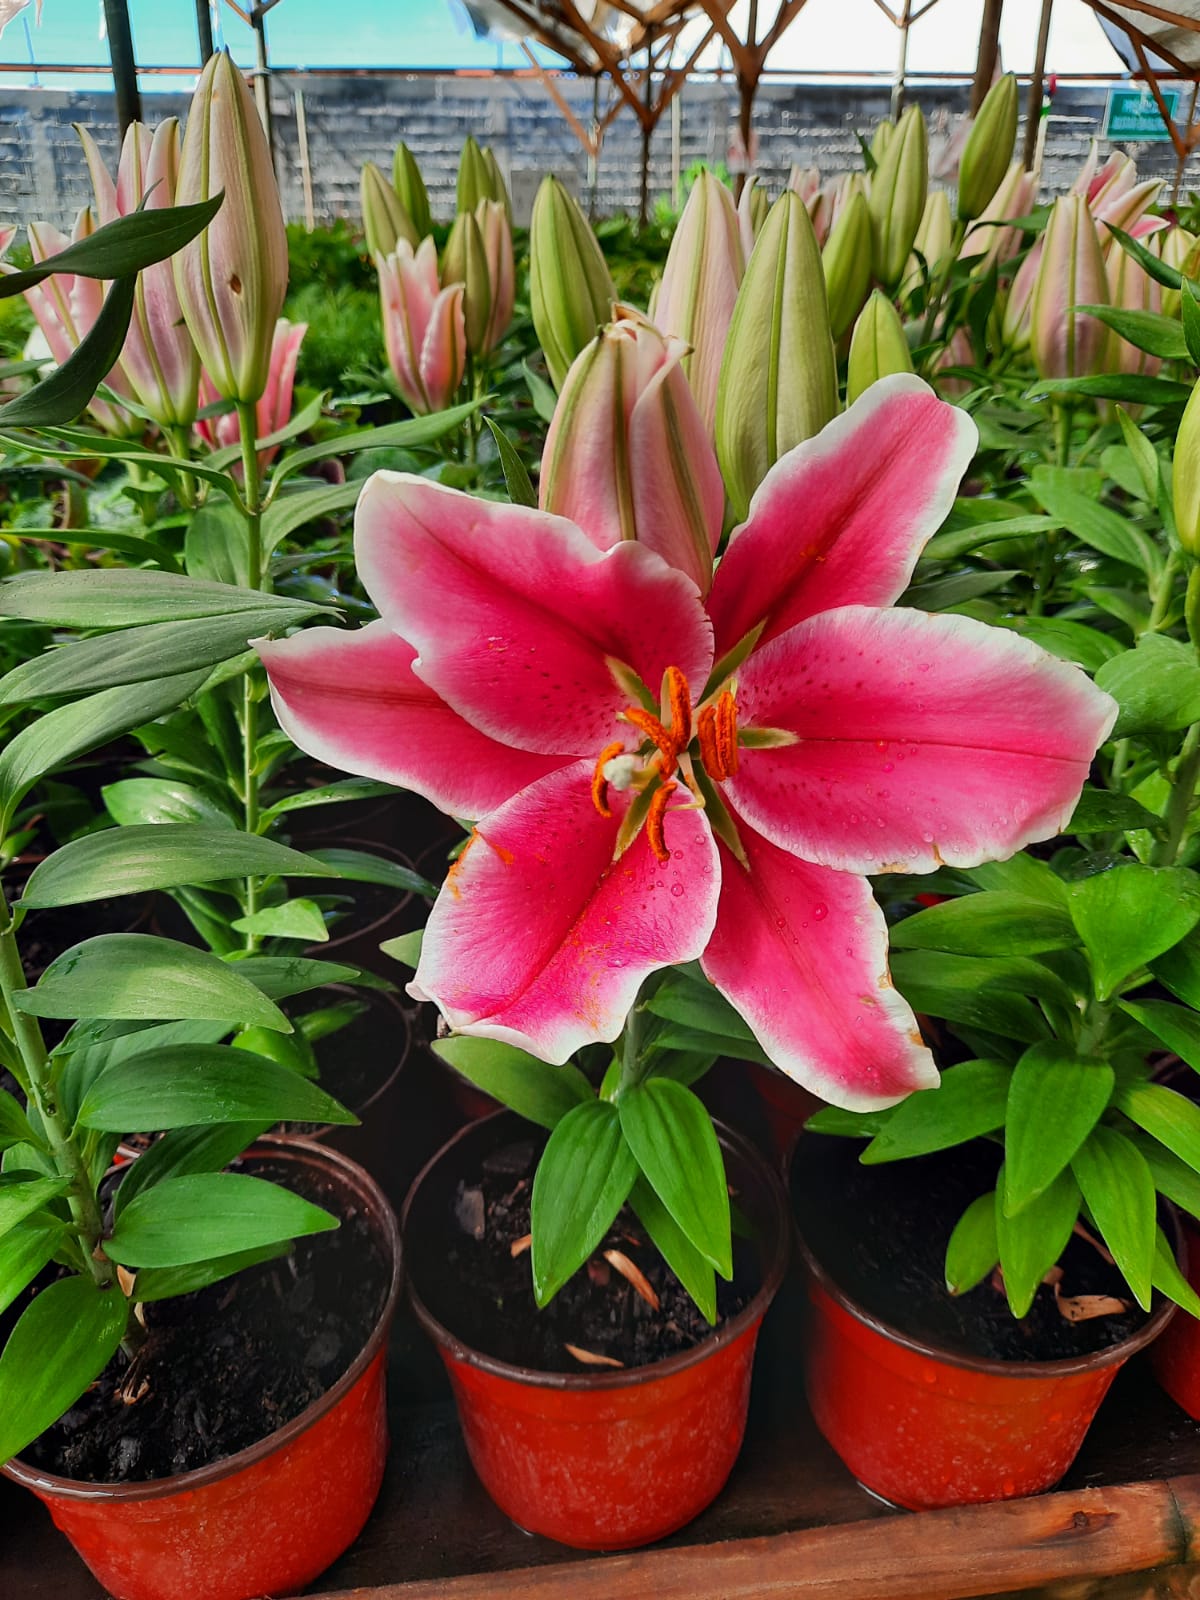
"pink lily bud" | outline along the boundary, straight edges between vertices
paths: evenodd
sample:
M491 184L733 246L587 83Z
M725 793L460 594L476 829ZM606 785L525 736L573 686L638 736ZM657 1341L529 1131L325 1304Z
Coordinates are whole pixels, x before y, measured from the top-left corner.
M822 188L819 169L814 166L803 168L794 164L790 168L787 187L797 193L808 209Z
M256 437L261 440L282 429L291 420L294 383L299 350L308 329L307 323L294 324L282 318L277 321L272 343L270 367L266 388L256 404ZM237 413L228 412L217 416L196 420L196 432L213 449L240 443L241 435ZM200 398L202 408L220 398L207 373L201 373ZM258 451L259 470L265 469L278 453L279 445Z
M414 413L425 414L447 408L464 378L466 343L462 283L439 289L436 248L431 237L425 238L415 252L405 240L399 240L395 254L375 258L379 274L384 337L389 363L400 393Z
M999 225L1007 221L1028 215L1035 201L1036 179L1018 161L1013 161L992 198L968 231L959 254L959 259L971 259L976 263L972 270L979 275L986 274L993 264L1008 260L1020 247L1021 234L1017 229Z
M147 267L138 275L133 315L122 354L122 368L139 402L163 427L188 426L196 415L200 360L184 321L170 260ZM144 124L135 121L126 131L115 186L105 167L97 145L86 127L77 128L83 146L102 225L137 210L144 203L147 210L168 207L174 203L180 156L180 137L177 119L166 119L152 134Z
M1076 194L1056 199L1044 236L1044 247L1032 298L1030 318L1031 347L1037 371L1045 379L1084 376L1100 369L1109 332L1101 322L1074 309L1082 304L1108 304L1109 290L1096 227L1085 200Z
M707 432L711 437L715 417L717 388L728 330L744 268L744 257L736 211L730 191L707 169L696 179L676 230L650 314L662 332L682 340L691 347L682 364Z
M935 389L942 396L953 400L969 392L973 386L970 380L959 376L941 376L944 371L955 368L969 368L975 366L975 358L969 333L961 326L956 328L950 339L935 361L933 370Z
M1149 179L1115 193L1110 192L1098 200L1089 201L1089 207L1097 222L1102 251L1107 260L1119 245L1111 231L1110 225L1128 233L1135 232L1145 217L1150 206L1156 202L1163 187L1163 180Z
M1163 293L1161 286L1123 249L1118 246L1109 253L1106 264L1111 305L1122 309L1158 313L1162 311ZM1106 371L1153 376L1161 370L1161 359L1140 349L1110 329L1104 365ZM1165 229L1165 219L1143 218L1135 227L1135 236L1144 239Z
M475 216L486 260L491 293L490 308L482 349L490 352L501 342L511 323L515 296L515 269L511 227L503 201L486 198L477 203Z
M1194 234L1179 226L1171 226L1154 235L1149 247L1160 259L1186 276L1195 277L1200 269L1200 250L1196 249L1200 242ZM1180 292L1163 288L1161 292L1161 310L1164 315L1175 317L1180 315Z
M1093 139L1086 161L1070 191L1084 197L1093 209L1099 203L1114 199L1133 187L1136 182L1136 163L1122 151L1112 151L1102 166L1098 166L1097 142Z
M217 53L206 64L193 97L184 138L175 197L177 205L198 203L224 190L224 202L211 224L172 259L183 317L205 368L222 397L246 403L257 401L267 384L273 335L287 289L288 255L283 215L265 134L246 82L227 54Z
M683 341L663 335L636 312L619 307L615 319L578 357L567 374L546 441L540 480L541 508L571 518L604 550L631 538L645 544L693 580L703 595L709 589L724 510L724 491L715 453L682 369Z

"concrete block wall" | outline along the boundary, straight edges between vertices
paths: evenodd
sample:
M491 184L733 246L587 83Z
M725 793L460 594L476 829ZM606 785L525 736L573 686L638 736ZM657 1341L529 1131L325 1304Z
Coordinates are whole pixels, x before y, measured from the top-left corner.
M557 108L537 80L446 76L376 77L279 73L272 80L279 178L288 215L300 220L304 209L296 120L296 92L303 94L317 219L358 216L358 170L368 158L389 170L394 144L403 137L419 158L437 215L451 214L458 153L468 133L491 145L527 206L539 174L552 169L583 193L587 158ZM85 122L114 166L118 147L112 95L0 87L0 223L45 218L65 227L91 193L73 122ZM755 109L759 172L773 192L781 187L792 163L818 166L826 176L861 165L855 130L868 131L889 109L886 86L767 83L761 89ZM1050 120L1043 189L1050 194L1069 185L1102 121L1106 85L1060 88ZM724 160L737 113L733 88L727 82L690 83L681 96L680 166ZM602 215L637 209L641 145L639 128L625 109L608 128L597 175L597 211ZM913 91L929 116L954 120L966 113L967 85L938 85ZM651 195L668 195L671 181L671 117L665 115L652 141ZM1169 142L1125 146L1144 172L1174 178L1175 156ZM187 95L156 92L143 100L148 117L186 116ZM564 77L559 86L585 126L592 115L592 85ZM1189 163L1184 187L1200 188L1199 155Z

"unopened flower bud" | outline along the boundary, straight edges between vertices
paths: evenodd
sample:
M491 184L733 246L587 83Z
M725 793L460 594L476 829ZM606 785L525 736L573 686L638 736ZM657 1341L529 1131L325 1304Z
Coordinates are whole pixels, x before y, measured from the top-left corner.
M1180 542L1185 552L1193 558L1200 558L1200 383L1193 390L1184 412L1175 443L1172 478L1175 519Z
M847 375L847 404L851 404L879 379L898 373L913 372L913 366L906 336L898 314L889 299L878 289L872 293L854 327L849 352Z
M1076 194L1059 197L1054 203L1044 236L1042 256L1033 290L1030 312L1030 341L1035 364L1042 379L1085 376L1099 370L1107 342L1107 328L1096 319L1075 309L1086 304L1108 304L1109 294L1105 266L1093 218L1085 200Z
M267 383L273 337L287 288L288 262L286 231L266 137L250 90L227 53L217 53L206 64L192 100L183 143L175 198L178 205L199 203L224 190L224 201L210 225L173 257L175 281L183 316L202 362L220 396L245 403L257 402Z
M610 318L616 295L600 246L579 207L558 179L548 175L540 185L533 209L530 233L530 292L533 323L555 388L560 388L571 363Z
M485 255L490 293L490 309L483 347L485 351L490 351L500 343L511 323L515 296L515 263L510 222L502 202L489 199L481 201L476 210L475 216Z
M1018 87L1015 75L1007 72L993 84L976 115L960 159L957 214L960 220L972 221L981 215L1001 184L1012 158L1016 138L1018 114Z
M1200 272L1200 242L1196 235L1178 225L1157 233L1148 246L1165 263L1183 274L1194 279ZM1181 291L1163 288L1161 295L1161 310L1163 315L1178 318L1180 314Z
M932 279L940 264L950 251L953 240L953 227L948 194L940 189L928 193L924 211L913 245L913 250L900 291L902 295L908 295L927 276ZM924 268L918 258L918 252L924 263Z
M766 191L756 177L752 176L747 179L736 208L743 259L747 261L770 208L770 201Z
M581 353L566 376L547 438L540 480L541 508L569 517L603 550L627 539L638 539L691 578L703 594L708 590L724 512L724 489L714 453L681 366L682 341L665 337L637 313L619 310L615 321Z
M394 252L398 240L403 238L415 249L420 240L417 231L394 189L378 166L372 162L366 162L361 170L360 191L363 225L368 250L373 259L378 253L386 256Z
M871 274L871 222L869 208L865 195L860 191L853 194L832 228L821 255L826 283L830 324L834 341L840 340L853 323L862 307L870 288Z
M490 198L503 206L510 229L512 225L512 208L510 195L493 149L489 146L483 150L483 158L491 180Z
M464 376L466 349L462 283L440 288L434 240L428 236L415 251L402 239L394 255L375 258L379 276L385 347L398 390L414 412L422 414L448 408Z
M493 191L493 176L482 150L474 138L469 136L465 142L459 160L456 188L456 210L458 214L473 213L480 200L488 198L498 198Z
M835 356L830 329L821 256L808 212L795 192L786 191L771 209L743 278L731 320L717 396L715 433L718 457L735 515L744 520L751 496L776 460L792 447L819 432L838 410Z
M491 317L491 290L487 258L481 234L474 213L461 211L455 219L443 253L441 282L447 285L459 283L464 286L463 308L468 349L475 355L484 351Z
M425 238L431 231L431 215L427 191L416 160L405 143L401 141L395 150L393 162L393 187L419 238Z
M1036 179L1017 161L1012 162L992 198L968 231L959 253L961 259L971 259L974 263L971 271L977 275L985 274L994 263L1008 260L1020 247L1021 235L1019 229L1000 225L1028 215L1036 196Z
M873 269L876 280L884 287L893 288L902 277L924 210L927 192L928 141L925 122L919 106L911 105L903 113L871 180L870 194L873 240Z

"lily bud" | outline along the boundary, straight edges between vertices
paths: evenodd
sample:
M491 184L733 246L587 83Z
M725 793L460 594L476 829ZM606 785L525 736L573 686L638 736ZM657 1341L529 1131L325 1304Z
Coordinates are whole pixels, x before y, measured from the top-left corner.
M406 144L402 141L396 148L393 161L393 187L419 238L423 238L431 232L431 214L426 188L416 161Z
M871 180L870 205L873 228L873 270L876 280L884 287L894 287L902 277L924 210L927 191L927 134L924 119L919 107L913 104L904 111Z
M771 210L748 264L733 312L718 386L715 426L717 454L735 515L744 520L751 496L776 460L795 445L819 432L838 410L836 371L821 256L807 211L796 193L786 190Z
M1107 304L1109 296L1105 268L1095 224L1085 201L1079 195L1068 195L1055 200L1044 236L1042 257L1033 290L1030 315L1030 340L1036 368L1043 379L1084 376L1099 370L1107 341L1107 328L1097 320L1074 309L1081 304Z
M802 168L794 163L788 173L787 188L798 194L808 209L819 192L821 187L820 170L814 166Z
M953 226L948 195L945 190L934 190L928 194L924 211L913 245L905 277L900 287L900 295L906 295L921 283L926 272L932 277L944 257L949 254L953 240ZM917 251L925 260L924 270L917 258Z
M490 311L482 349L489 352L499 344L511 324L515 295L515 265L511 229L508 216L502 203L496 200L483 200L477 208L475 217L485 256L490 292Z
M461 211L455 219L443 253L441 281L446 284L461 283L464 287L463 309L468 350L477 355L485 349L491 314L491 291L488 261L480 231L474 213Z
M697 176L675 232L650 313L655 323L663 331L682 340L692 348L684 358L684 370L707 430L711 434L716 413L718 384L729 328L743 273L744 253L737 215L729 189L705 169Z
M227 54L218 52L206 64L193 97L185 131L175 199L179 205L202 202L223 189L225 201L209 226L172 258L182 315L208 374L221 397L252 404L266 388L273 335L286 292L288 275L287 238L265 132L244 79Z
M540 480L540 507L573 519L602 550L626 539L639 539L692 579L703 594L708 591L724 513L724 488L711 444L682 369L683 341L665 337L637 313L618 308L616 319L576 359L565 379L546 441Z
M830 233L822 254L831 329L834 340L838 341L851 326L862 307L870 288L871 274L871 221L868 203L863 192L856 192L841 213Z
M1007 72L992 85L973 123L960 159L957 214L961 221L972 221L981 215L1001 184L1013 155L1018 122L1018 89L1016 77Z
M877 168L883 159L896 131L896 124L889 119L885 119L877 125L870 144L870 152Z
M1200 384L1193 390L1184 412L1175 443L1172 474L1175 520L1180 543L1185 552L1193 558L1200 557Z
M769 197L757 178L751 175L745 184L736 208L743 259L747 261L770 208Z
M872 293L855 325L851 340L847 373L847 405L852 404L874 383L885 376L914 371L908 344L900 318L890 300L877 288Z
M560 387L572 362L610 318L616 294L602 251L582 211L558 179L548 175L541 183L534 204L530 233L530 290L532 319L555 388Z
M461 383L465 367L466 349L462 284L439 288L436 249L431 237L425 238L415 253L405 240L399 241L395 254L375 259L379 274L385 347L397 388L414 413L423 414L447 408Z
M1194 234L1178 225L1155 235L1149 247L1155 252L1164 263L1173 267L1185 275L1195 278L1200 267L1200 242ZM1181 291L1163 288L1161 292L1161 313L1176 319L1180 314Z
M1163 187L1163 179L1149 179L1114 193L1110 192L1097 200L1088 201L1089 207L1095 219L1102 252L1107 260L1120 246L1110 228L1115 227L1127 233L1135 233L1150 207L1156 202Z
M456 210L458 214L473 213L481 199L498 198L493 191L493 177L480 147L474 138L469 136L465 142L460 156L456 186Z
M966 235L959 253L961 259L971 259L976 262L971 271L977 275L984 275L994 263L1008 260L1019 248L1021 235L1019 229L999 225L1028 214L1036 197L1036 179L1014 160L990 201Z
M489 146L484 149L483 154L484 162L489 174L491 182L490 198L503 206L510 229L512 225L512 211L511 198L493 149Z
M372 162L366 162L362 169L360 183L361 208L367 247L372 258L378 254L387 255L394 252L398 240L403 238L415 249L419 241L417 230L394 189L378 166Z
M137 278L133 313L121 357L121 367L137 399L162 427L188 426L196 415L200 362L183 319L170 260L145 268ZM101 225L133 212L143 205L148 209L168 207L174 203L180 156L180 134L176 118L163 121L153 133L140 122L131 123L125 134L115 186L105 167L97 146L86 128L78 128L88 165Z
M1115 307L1141 312L1161 313L1163 292L1159 284L1121 247L1110 252L1106 263L1110 304ZM1103 371L1149 376L1157 375L1161 367L1161 359L1146 352L1122 337L1115 329L1109 329L1104 357L1101 366Z

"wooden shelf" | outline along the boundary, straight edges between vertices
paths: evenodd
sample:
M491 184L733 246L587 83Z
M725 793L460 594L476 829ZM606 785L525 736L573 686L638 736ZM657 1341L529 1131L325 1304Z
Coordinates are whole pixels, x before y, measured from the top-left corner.
M793 1276L770 1311L761 1341L745 1448L725 1491L708 1511L674 1538L645 1551L602 1557L576 1553L517 1530L484 1495L467 1460L440 1362L405 1310L393 1330L390 1390L392 1452L380 1499L358 1543L307 1593L330 1600L560 1600L617 1600L628 1595L671 1600L779 1600L793 1596L837 1600L941 1600L1026 1592L1082 1600L1103 1592L1106 1600L1200 1593L1200 1429L1160 1391L1140 1359L1119 1376L1073 1470L1058 1491L1035 1499L918 1515L894 1512L858 1486L817 1432L804 1402L800 1358L804 1296ZM101 1600L102 1592L34 1499L0 1478L0 1595L12 1600ZM416 1057L404 1099L433 1109L420 1139L391 1145L391 1190L401 1193L435 1123L454 1121L448 1088Z

